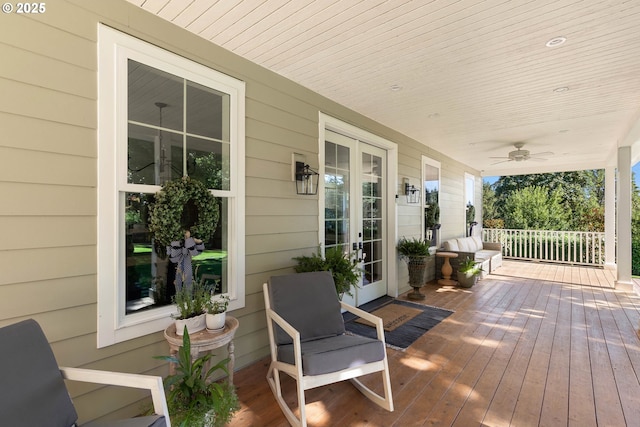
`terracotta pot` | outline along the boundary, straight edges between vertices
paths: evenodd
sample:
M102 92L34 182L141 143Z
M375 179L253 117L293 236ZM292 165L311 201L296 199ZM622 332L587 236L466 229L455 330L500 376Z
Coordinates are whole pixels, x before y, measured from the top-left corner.
M187 326L187 329L190 335L191 334L205 329L206 325L206 320L205 313L197 316L185 319L176 319L175 323L176 327L176 335L183 336L184 327Z

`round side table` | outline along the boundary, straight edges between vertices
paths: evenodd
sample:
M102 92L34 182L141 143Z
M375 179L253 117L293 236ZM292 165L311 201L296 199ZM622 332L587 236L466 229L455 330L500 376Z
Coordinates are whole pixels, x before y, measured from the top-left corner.
M239 321L234 317L226 315L224 330L219 331L214 331L204 330L189 335L191 344L191 358L193 360L199 357L200 352L213 350L227 345L229 360L228 364L229 380L229 384L233 386L233 377L235 360L233 339L236 331L239 325ZM176 334L175 322L165 329L164 334L165 338L169 344L171 356L175 356L183 343L183 336ZM175 374L175 364L170 362L169 369L170 376Z
M450 263L450 258L457 258L459 254L450 252L436 252L436 256L439 257L444 258L444 262L442 268L442 272L443 278L438 280L438 284L445 286L454 286L458 283L456 281L451 279L451 276L453 271L452 267Z

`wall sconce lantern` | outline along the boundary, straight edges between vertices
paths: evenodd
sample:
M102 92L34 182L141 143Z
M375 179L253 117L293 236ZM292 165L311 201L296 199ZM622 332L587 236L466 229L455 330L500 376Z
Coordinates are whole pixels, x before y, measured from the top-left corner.
M404 190L407 200L407 204L415 204L419 203L420 199L420 190L413 185L409 185L409 181L408 177L403 179L404 185Z
M295 161L295 177L297 194L302 195L313 195L317 194L319 174L311 169L308 164L300 161Z

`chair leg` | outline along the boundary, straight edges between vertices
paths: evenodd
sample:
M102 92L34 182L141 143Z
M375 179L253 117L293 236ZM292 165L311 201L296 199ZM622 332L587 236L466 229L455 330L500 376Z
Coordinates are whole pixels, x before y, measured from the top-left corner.
M290 425L294 427L307 427L305 408L305 403L304 390L300 381L296 380L296 385L300 410L300 418L296 417L292 410L290 409L282 395L282 391L280 379L280 373L278 369L274 367L273 362L269 368L267 375L267 380L277 402Z
M385 358L385 369L381 371L383 383L384 397L376 393L362 383L359 379L355 378L351 379L352 384L365 396L381 407L393 413L394 409L392 394L390 378L387 362Z

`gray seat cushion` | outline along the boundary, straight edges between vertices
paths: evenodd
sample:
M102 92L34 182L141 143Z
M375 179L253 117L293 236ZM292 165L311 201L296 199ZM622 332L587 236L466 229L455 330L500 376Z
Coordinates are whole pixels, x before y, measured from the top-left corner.
M80 427L166 427L166 421L164 416L154 415L156 416L150 416L140 417L122 420L112 421L100 421L84 424Z
M385 356L385 349L382 342L374 339L359 336L341 335L301 343L302 361L302 367L304 375L318 375L337 371L358 366L377 361L383 360ZM294 353L293 344L278 345L278 361L294 364Z
M334 282L330 272L323 271L276 276L271 277L268 285L270 303L273 310L296 329L300 333L302 342L328 337L340 335L345 332L344 323L341 313L341 308ZM276 325L275 332L277 345L292 344L292 338Z
M41 328L33 319L0 328L0 342L3 346L0 355L0 426L31 426L68 427L73 425L78 419L53 353Z

